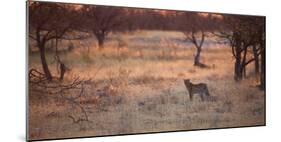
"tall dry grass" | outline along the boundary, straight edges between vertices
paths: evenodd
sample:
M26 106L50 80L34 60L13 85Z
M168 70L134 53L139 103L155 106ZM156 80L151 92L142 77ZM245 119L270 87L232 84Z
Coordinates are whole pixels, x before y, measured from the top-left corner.
M119 134L152 132L165 131L186 130L243 126L264 125L264 98L265 93L257 89L258 80L252 75L253 69L252 63L247 70L248 78L240 82L233 81L233 67L234 61L231 54L231 49L222 45L215 44L213 38L209 39L207 46L203 49L201 58L204 63L211 67L204 70L193 66L194 49L192 45L181 42L183 35L177 32L141 31L135 33L122 35L122 39L127 42L127 46L117 51L116 35L112 34L106 42L104 50L97 49L94 42L88 45L92 48L89 50L80 44L74 42L75 49L71 52L61 53L61 58L71 70L66 75L66 80L73 78L74 75L78 75L82 78L92 78L92 81L86 85L86 96L80 100L80 103L86 107L91 122L86 122L75 124L67 117L67 113L79 114L78 110L70 110L71 108L65 106L63 102L57 102L51 99L45 94L37 94L33 92L29 92L29 121L30 139L37 139L84 136L114 135ZM190 101L187 91L183 83L183 79L190 78L193 83L207 83L211 96L217 98L213 101L208 101L204 102L200 101L199 97L195 97L194 101ZM29 68L41 68L39 56L37 52L30 54ZM48 51L47 58L51 72L55 75L59 75L56 71L56 65L52 61L53 53ZM173 46L172 51L170 46Z

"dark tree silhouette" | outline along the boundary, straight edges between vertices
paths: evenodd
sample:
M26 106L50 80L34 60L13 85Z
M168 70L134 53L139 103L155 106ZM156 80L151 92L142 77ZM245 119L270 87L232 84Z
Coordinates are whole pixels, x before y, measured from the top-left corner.
M265 60L265 43L266 45L265 39L266 35L265 34L265 17L263 17L258 19L259 22L258 27L259 25L258 35L259 43L258 41L260 48L261 61L261 65L260 82L260 89L263 90L265 89L265 63L266 65Z
M47 42L56 39L64 38L65 35L73 29L75 19L75 15L72 11L72 9L68 6L70 5L65 5L52 3L48 3L30 2L29 5L29 35L30 39L36 40L36 44L40 52L40 57L43 70L45 75L48 80L52 80L52 75L48 67L48 66L45 53L46 47Z
M111 32L118 29L124 22L124 15L125 15L122 9L120 8L109 7L97 6L83 6L82 11L83 17L84 15L85 28L86 30L90 30L93 33L97 40L100 48L103 48L104 42L107 35Z
M200 57L203 45L206 37L206 33L208 29L207 26L208 23L207 18L209 17L205 17L201 16L197 13L184 13L183 16L183 32L186 38L186 40L192 43L196 49L196 53L194 57L194 66L205 67L207 67L208 66L200 62Z
M264 43L263 45L264 39L264 22L263 17L236 16L232 15L224 15L224 24L223 28L218 35L218 36L228 40L228 42L230 45L232 49L232 53L234 58L235 58L234 69L234 79L237 81L243 79L243 73L245 77L246 75L246 69L247 65L254 61L255 61L255 72L258 73L259 71L260 66L259 62L259 58L260 54L262 56L261 58L263 58L264 54ZM265 73L263 68L264 64L263 59L261 59L261 74ZM250 53L252 47L253 58L247 59L249 53ZM262 78L264 77L261 77L261 84L263 83Z
M194 58L194 65L197 66L203 67L205 66L204 64L200 62L200 56L202 49L203 44L205 40L205 33L202 29L200 32L196 32L193 30L189 33L185 33L186 37L186 39L193 43L196 48L196 54Z

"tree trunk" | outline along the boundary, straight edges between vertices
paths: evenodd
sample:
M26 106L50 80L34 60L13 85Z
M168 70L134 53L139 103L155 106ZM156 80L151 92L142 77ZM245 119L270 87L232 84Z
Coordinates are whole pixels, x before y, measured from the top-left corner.
M51 81L52 80L52 76L50 71L48 67L45 55L45 45L44 44L40 44L39 48L40 52L40 55L42 67L45 75L48 80Z
M247 53L248 49L247 51L248 46L243 46L243 51L244 53L241 65L242 67L242 72L243 76L242 77L246 78L246 65L247 67L246 63L247 57Z
M195 33L193 30L191 34L191 39L190 39L195 46L197 51L196 50L196 54L194 58L194 66L204 67L208 67L207 66L201 63L200 60L200 56L203 44L205 39L205 35L203 29L201 32L201 36L200 43L196 38Z
M99 33L95 33L95 35L98 41L98 45L101 50L104 46L105 34L104 32L97 32Z
M202 47L199 46L195 48L197 49L196 54L194 60L194 65L197 66L201 65L200 60L200 56Z
M258 49L257 48L255 44L253 47L253 52L255 63L255 74L258 75L259 73L260 66L259 61Z
M243 73L243 69L241 61L241 47L237 47L235 48L236 52L236 57L234 69L234 77L235 81L239 81L241 80L243 76L242 77Z
M98 37L98 42L99 48L103 48L104 46L104 37Z
M262 44L261 49L261 67L260 82L260 89L263 90L265 89L265 48Z
M243 77L246 78L247 76L246 70L246 66L241 67L243 68Z
M64 75L66 71L66 68L64 64L62 63L60 63L60 80L62 81L64 79Z
M236 60L235 63L235 73L234 77L235 81L237 81L241 80L243 76L242 77L243 72L242 65L241 65L239 60Z

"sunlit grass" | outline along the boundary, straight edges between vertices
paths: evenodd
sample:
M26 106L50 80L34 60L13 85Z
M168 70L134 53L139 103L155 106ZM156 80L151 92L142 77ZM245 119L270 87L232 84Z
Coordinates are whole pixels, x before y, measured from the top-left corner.
M253 63L247 69L248 79L236 83L233 79L233 69L234 61L231 53L231 49L225 45L210 44L202 50L201 59L203 63L207 64L210 68L204 69L193 66L193 57L195 50L190 44L176 44L176 52L167 46L167 42L149 42L145 43L137 42L130 39L144 39L144 41L157 41L161 38L183 38L181 33L177 32L145 31L141 31L130 34L121 35L124 40L128 43L128 47L123 48L118 51L115 39L117 35L111 35L107 41L104 49L99 50L92 41L90 50L79 44L74 42L76 49L70 52L60 52L61 60L72 70L65 75L66 79L70 78L74 75L78 75L82 78L92 78L93 82L87 86L87 91L88 100L81 100L81 102L89 107L89 116L92 123L84 123L80 125L72 124L70 119L65 116L67 109L51 101L46 100L47 104L37 105L32 100L29 106L30 133L32 138L46 138L105 135L179 130L185 130L241 126L264 125L264 92L259 90L256 86L259 81L251 74L253 71ZM188 93L183 83L183 79L190 78L193 83L207 83L211 96L217 97L217 101L213 101L201 102L198 96L193 102L189 100ZM32 53L29 58L29 68L35 68L41 70L40 58L38 53ZM109 85L113 95L100 99L96 99L95 91ZM53 75L58 76L56 69L56 65L53 61L54 54L48 51L47 56L48 65ZM31 93L28 95L40 95Z

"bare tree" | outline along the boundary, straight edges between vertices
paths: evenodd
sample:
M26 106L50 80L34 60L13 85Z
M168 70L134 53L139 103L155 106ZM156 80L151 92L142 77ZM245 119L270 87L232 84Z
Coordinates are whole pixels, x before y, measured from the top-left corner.
M125 16L122 10L123 9L111 7L97 6L83 6L82 11L82 13L85 18L85 29L90 29L98 41L98 44L100 48L103 48L105 38L111 31L118 30L118 29L124 22L124 16Z
M74 28L75 15L69 5L65 5L52 3L30 2L29 5L29 38L35 40L35 41L40 53L40 57L43 70L45 75L48 80L52 80L52 75L48 67L48 66L45 53L46 48L46 44L50 41L59 39L68 38L64 36Z
M186 37L186 39L193 43L196 49L196 54L194 58L194 64L195 66L199 66L201 67L205 66L204 64L200 62L200 56L202 49L203 44L205 39L205 32L202 30L199 31L201 32L195 32L195 30L193 30L189 33L185 33Z
M243 73L245 78L246 75L246 69L247 65L254 61L255 61L255 72L258 73L259 71L259 55L264 56L264 46L262 46L263 39L264 33L264 22L261 17L236 16L230 15L225 15L224 18L224 28L217 35L222 38L227 39L232 49L232 53L234 58L235 58L234 69L234 79L237 81L243 79ZM247 59L249 52L252 47L253 58ZM264 63L261 63L261 66L265 66L264 65ZM261 70L265 70L262 67L261 68ZM261 82L263 82L262 77L261 78Z
M205 17L201 16L197 13L184 13L184 18L183 22L184 28L183 26L184 31L183 32L186 38L186 40L192 43L196 49L196 53L194 57L194 66L204 67L208 67L206 65L200 62L200 57L202 49L203 44L205 40L206 36L207 27Z

